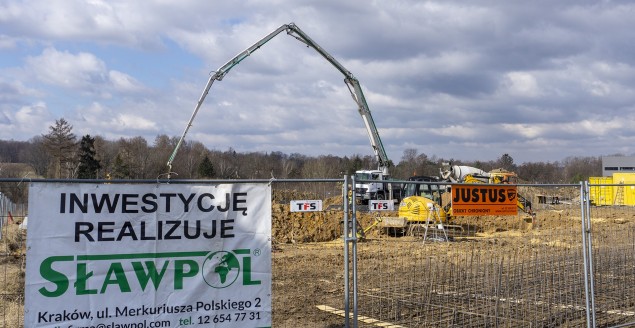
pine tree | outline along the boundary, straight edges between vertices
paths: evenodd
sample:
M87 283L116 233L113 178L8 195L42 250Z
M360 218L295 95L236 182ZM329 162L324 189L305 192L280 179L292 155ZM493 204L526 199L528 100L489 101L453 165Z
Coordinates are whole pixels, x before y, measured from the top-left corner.
M215 170L213 165L211 161L207 155L205 155L205 156L199 165L197 169L199 177L204 178L213 178L215 175Z
M348 174L353 174L358 170L362 169L364 165L362 159L357 155L355 155L352 159L349 165L348 172Z
M90 137L90 135L85 135L82 139L80 143L79 156L79 162L78 173L77 177L80 179L92 179L97 178L98 171L101 167L100 161L95 158L96 153L95 149L94 144L95 139Z
M509 155L510 154L504 153L498 160L498 165L502 168L509 171L515 171L515 167L513 158Z
M112 178L119 179L130 179L131 177L131 171L129 166L123 158L120 152L116 157L113 164L112 174Z

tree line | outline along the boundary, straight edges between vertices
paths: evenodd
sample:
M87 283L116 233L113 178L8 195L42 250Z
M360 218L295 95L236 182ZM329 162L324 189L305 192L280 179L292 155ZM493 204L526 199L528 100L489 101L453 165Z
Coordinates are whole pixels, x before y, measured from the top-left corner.
M177 137L158 135L150 145L143 137L121 138L117 140L107 140L100 136L85 135L79 138L74 134L72 125L62 117L51 125L47 134L36 136L27 141L0 140L0 178L19 178L27 175L31 178L84 179L149 179L166 178L169 170L166 164L178 141ZM330 155L310 156L296 153L286 154L279 152L237 152L232 148L222 151L209 149L199 141L185 141L173 162L171 177L177 179L263 179L340 178L345 174L351 174L360 169L377 168L377 162L373 156L355 154L343 157ZM587 179L591 176L602 176L601 157L569 157L561 161L516 164L510 154L502 154L499 158L488 161L471 161L439 158L421 153L416 149L405 149L398 164L391 163L390 171L394 178L404 180L413 175L425 175L438 176L440 168L445 164L474 166L485 171L500 168L517 173L522 183L576 183Z

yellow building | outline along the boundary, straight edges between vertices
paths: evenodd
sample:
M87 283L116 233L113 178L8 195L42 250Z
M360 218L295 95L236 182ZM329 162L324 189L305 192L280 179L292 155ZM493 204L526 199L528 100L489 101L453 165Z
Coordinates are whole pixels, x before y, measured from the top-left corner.
M592 203L599 206L606 205L620 205L635 206L635 173L613 173L611 177L589 177L590 191L590 199Z

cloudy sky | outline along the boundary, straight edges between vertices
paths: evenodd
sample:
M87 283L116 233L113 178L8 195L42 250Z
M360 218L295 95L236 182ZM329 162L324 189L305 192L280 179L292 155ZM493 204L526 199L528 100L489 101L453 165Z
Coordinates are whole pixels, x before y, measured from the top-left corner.
M562 160L569 156L633 155L635 138L635 2L570 0L502 1L332 0L310 1L282 0L237 1L1 0L0 5L0 139L26 140L45 133L57 118L67 119L77 135L100 135L109 140L142 136L152 144L157 135L181 136L211 73L282 24L294 23L359 79L389 158L398 163L406 148L446 159L493 160L508 152L516 163ZM363 122L343 80L344 76L315 51L283 32L231 70L223 80L215 82L187 137L202 142L210 149L269 152L348 156L373 154Z

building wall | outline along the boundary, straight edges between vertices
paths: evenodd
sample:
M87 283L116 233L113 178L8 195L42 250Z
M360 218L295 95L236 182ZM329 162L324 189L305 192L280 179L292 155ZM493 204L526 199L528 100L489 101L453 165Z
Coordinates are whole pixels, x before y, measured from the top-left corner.
M626 172L635 173L635 156L603 156L602 159L602 175L605 177L609 177L613 175L613 173L622 173Z
M604 205L618 205L635 206L635 172L631 173L622 172L620 173L615 173L610 177L589 177L590 190L589 190L592 203L599 206Z
M598 206L607 205L613 205L614 199L614 187L609 185L613 183L613 177L589 177L590 191L590 199L593 204Z

